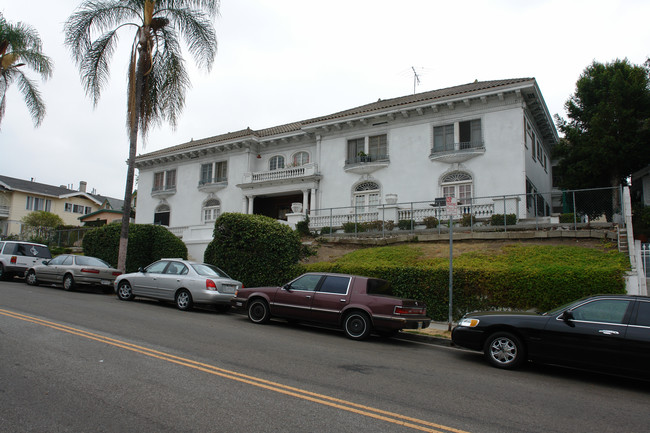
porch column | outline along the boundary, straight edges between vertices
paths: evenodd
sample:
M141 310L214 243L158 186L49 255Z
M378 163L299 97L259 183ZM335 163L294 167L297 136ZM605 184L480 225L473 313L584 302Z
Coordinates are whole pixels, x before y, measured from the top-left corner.
M309 194L309 190L307 189L302 191L303 193L303 211L306 215L308 213L309 205L309 199L308 201Z
M248 198L248 214L253 214L253 210L254 200L255 196L251 195L252 196L247 196Z
M316 188L312 188L311 191L311 200L310 209L309 207L310 212L315 209L317 209L316 198L317 190Z
M243 196L242 201L242 213L245 214L247 213L248 205L248 200L247 196Z

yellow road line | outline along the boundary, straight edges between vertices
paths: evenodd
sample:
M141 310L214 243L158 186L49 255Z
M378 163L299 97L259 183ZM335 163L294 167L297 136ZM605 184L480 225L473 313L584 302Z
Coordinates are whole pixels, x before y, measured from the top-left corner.
M457 433L469 433L465 431L379 409L289 386L229 370L137 345L46 320L6 310L0 308L0 314L16 319L32 323L117 347L151 357L214 375L305 400L376 419L421 431L432 433L452 432Z

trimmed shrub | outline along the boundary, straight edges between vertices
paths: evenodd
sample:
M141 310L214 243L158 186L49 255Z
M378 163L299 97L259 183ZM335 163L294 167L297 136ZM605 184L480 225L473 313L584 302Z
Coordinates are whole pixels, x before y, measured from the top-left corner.
M490 221L490 225L495 226L504 226L504 214L492 214ZM505 214L505 225L517 225L517 219L516 214Z
M399 220L398 223L398 228L401 230L411 230L412 226L415 227L415 222L412 220Z
M475 225L476 221L474 215L467 213L466 213L462 215L461 224L461 226L465 227L469 227Z
M333 233L331 232L336 231L331 228L332 227L326 226L327 227L322 227L320 231L320 234L323 235Z
M296 224L296 233L297 231L300 236L311 236L311 233L309 227L309 216L307 215L304 220L300 221Z
M430 216L423 219L423 222L428 229L434 228L438 227L439 223L439 221L436 217Z
M345 222L347 223L343 223L342 228L343 226L344 233L357 233L366 231L364 226L362 224L358 223L350 222Z
M130 224L127 253L126 272L134 272L140 267L144 267L161 258L180 258L187 259L187 248L182 241L163 226L146 224ZM109 263L113 266L117 265L121 224L109 224L88 231L84 236L82 246L85 255L97 257Z
M215 222L213 237L205 252L204 261L222 268L233 278L241 281L247 287L274 285L280 285L286 282L296 275L296 268L299 261L307 252L303 247L299 235L289 227L280 223L274 219L260 215L252 215L233 213L224 213Z

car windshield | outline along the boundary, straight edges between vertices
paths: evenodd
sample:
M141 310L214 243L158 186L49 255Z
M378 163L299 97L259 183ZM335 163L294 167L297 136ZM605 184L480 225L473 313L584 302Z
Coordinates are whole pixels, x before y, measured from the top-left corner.
M213 277L230 278L224 271L217 267L212 265L206 264L191 264L192 267L199 275Z
M544 313L542 313L542 315L547 316L551 315L551 316L559 313L567 309L572 305L577 303L579 301L574 301L567 303L560 306L554 309L548 311Z
M78 256L77 255L76 260L77 265L84 266L93 266L98 267L109 268L110 266L109 264L100 259L94 257Z
M367 290L367 294L372 295L376 295L393 296L392 288L389 282L385 280L377 279L368 279Z

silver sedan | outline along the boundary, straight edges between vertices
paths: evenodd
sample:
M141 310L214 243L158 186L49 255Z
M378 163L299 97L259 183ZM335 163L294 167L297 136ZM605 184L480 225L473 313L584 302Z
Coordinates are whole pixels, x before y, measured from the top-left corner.
M62 284L64 290L72 290L78 286L83 285L111 287L116 277L121 274L118 270L110 266L109 264L98 258L86 256L67 254L63 254L41 264L33 266L26 271L25 276L25 282L30 285L37 285L40 283L47 283Z
M125 301L140 297L171 301L181 310L190 310L194 304L203 304L214 305L218 311L228 311L230 307L230 301L242 286L241 282L231 279L226 273L217 267L212 265L179 259L162 259L136 272L121 275L115 280L114 287L118 298Z

